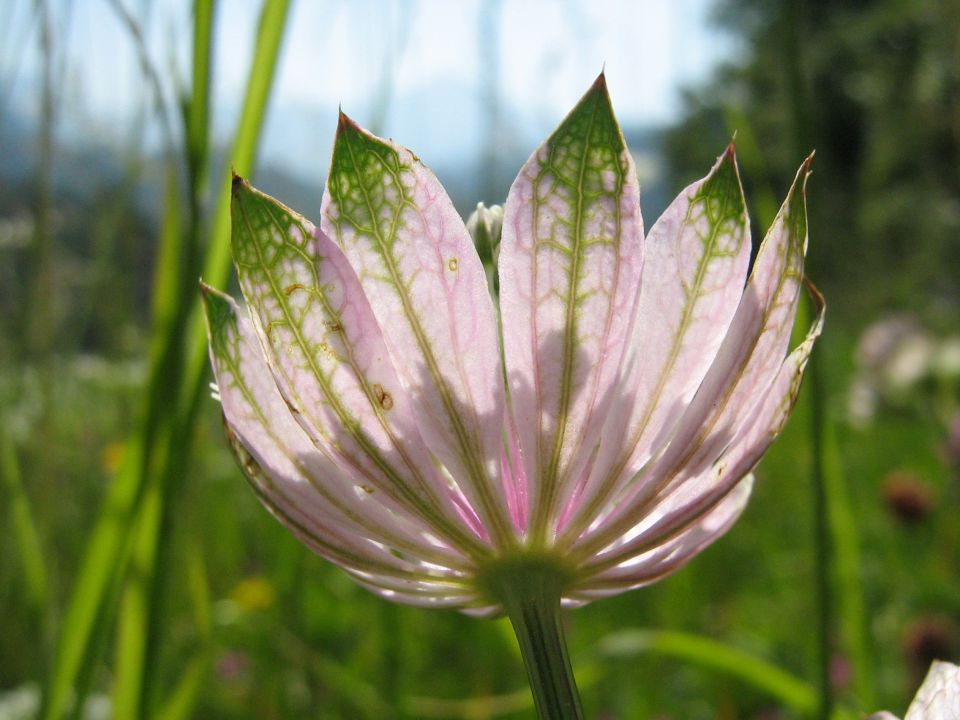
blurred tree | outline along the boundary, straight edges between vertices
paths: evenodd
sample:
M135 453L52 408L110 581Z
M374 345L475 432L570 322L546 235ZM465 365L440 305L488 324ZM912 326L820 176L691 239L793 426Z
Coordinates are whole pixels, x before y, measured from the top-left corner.
M960 28L959 0L832 0L809 4L790 0L719 0L716 10L717 23L743 42L739 59L720 68L707 87L687 92L684 119L667 134L667 151L676 186L696 176L736 130L748 195L762 199L753 206L757 230L765 226L802 158L814 147L817 153L810 189L811 235L814 239L810 273L827 291L834 320L863 318L890 307L912 307L929 315L947 317L960 300L957 270L960 265Z

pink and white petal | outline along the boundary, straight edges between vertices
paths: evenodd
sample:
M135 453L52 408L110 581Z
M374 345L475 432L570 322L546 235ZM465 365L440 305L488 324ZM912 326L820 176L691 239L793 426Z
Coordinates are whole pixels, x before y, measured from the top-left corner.
M475 596L446 595L442 593L430 594L415 592L410 593L400 592L390 589L381 587L375 584L364 581L358 577L354 576L354 580L360 585L371 592L389 601L416 607L440 609L454 609L469 613L469 609L477 601Z
M232 247L241 287L250 306L254 324L281 393L313 443L343 469L358 476L363 487L386 496L404 512L428 524L444 539L465 547L477 547L477 533L467 527L457 510L455 493L435 469L433 458L421 439L407 396L396 374L374 315L354 272L336 244L299 215L238 179L234 182Z
M606 546L634 525L630 518L648 507L679 475L695 473L697 468L709 466L707 459L730 443L741 426L752 418L758 405L767 394L782 364L798 302L803 276L803 260L807 242L807 231L804 186L809 170L809 158L801 168L775 221L762 244L739 305L714 361L672 435L661 442L647 465L635 474L617 497L601 512L578 542L578 548L585 551Z
M519 444L519 435L513 413L507 408L504 420L505 435L503 447L501 451L501 476L504 494L511 520L520 538L526 538L529 518L529 483Z
M515 533L508 517L499 476L504 393L495 313L482 265L460 217L434 175L408 150L364 131L341 115L323 206L321 228L338 242L358 276L382 331L393 362L410 398L424 440L469 501L472 510L497 541L510 544Z
M738 519L747 505L753 487L753 475L748 475L741 479L729 493L705 515L675 536L667 539L661 544L628 557L612 567L606 568L590 576L574 589L573 594L578 596L582 593L614 594L653 583L675 572L727 532Z
M417 576L411 575L406 577L348 569L347 571L355 581L369 590L387 599L411 605L427 607L461 607L474 604L478 597L475 588L465 582L458 582L456 578L451 579L442 577Z
M951 663L934 660L922 685L907 712L905 720L955 720L960 718L960 667Z
M637 553L656 547L695 524L722 504L741 482L741 478L750 473L782 430L798 396L804 370L815 342L823 328L824 308L820 294L810 285L811 292L819 305L818 314L805 339L783 362L772 385L761 400L756 411L728 443L718 437L715 442L705 442L702 448L715 448L715 454L699 458L691 464L651 502L637 504L626 511L625 516L634 522L631 531L619 538L594 556L589 565L607 567L624 561Z
M577 491L577 480L595 448L614 395L636 305L642 267L643 234L635 169L611 106L602 74L554 133L525 163L506 200L499 258L500 302L507 374L530 491L531 527L537 542L552 542L566 499Z
M363 544L364 537L359 533L321 522L307 510L275 488L267 491L257 472L250 473L250 457L238 442L235 446L237 456L257 496L268 510L302 543L312 551L350 572L376 573L380 577L398 578L406 581L425 580L436 574L432 569L432 565L400 559L387 547L368 542Z
M654 225L646 237L639 305L620 384L623 389L613 404L588 488L564 534L569 540L577 537L609 500L649 458L658 437L668 436L685 410L715 358L743 291L750 255L749 223L732 144L719 159L706 177L683 190Z
M376 551L372 542L433 562L455 567L470 565L459 551L435 539L429 526L399 514L383 497L373 497L315 448L282 400L249 322L242 317L233 299L204 286L204 299L210 342L210 353L228 437L241 466L261 500L303 540L338 563L354 562L379 563L386 561L386 567L397 567L395 555Z

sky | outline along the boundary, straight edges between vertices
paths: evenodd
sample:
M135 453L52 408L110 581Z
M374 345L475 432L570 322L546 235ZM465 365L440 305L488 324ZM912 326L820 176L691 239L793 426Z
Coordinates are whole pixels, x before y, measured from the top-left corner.
M735 53L732 41L709 24L710 0L294 0L260 155L308 180L324 173L339 105L357 121L410 147L428 161L449 162L481 153L484 143L507 138L527 153L552 130L604 67L615 107L622 124L638 126L666 123L678 116L681 87L705 80L717 62ZM188 77L191 2L187 0L51 0L64 92L60 131L63 142L91 138L110 143L121 137L144 98L144 80L128 30L118 21L117 1L142 23L150 58L162 79L172 108L173 88ZM237 0L219 3L214 80L214 136L230 138L247 77L260 4L258 0ZM37 113L39 58L32 0L5 0L0 8L0 76L4 95L26 116Z

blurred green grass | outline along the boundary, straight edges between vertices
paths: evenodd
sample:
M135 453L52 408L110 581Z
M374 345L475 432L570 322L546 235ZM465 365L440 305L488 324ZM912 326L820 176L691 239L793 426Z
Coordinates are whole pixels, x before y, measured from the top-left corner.
M243 481L224 442L216 402L203 403L191 467L172 540L173 560L163 582L169 599L167 628L153 672L167 700L192 662L205 657L198 696L189 717L427 717L432 710L465 712L464 717L530 717L523 672L509 629L503 621L479 621L453 613L392 606L363 591L338 570L305 550L263 510ZM608 655L600 648L633 629L682 631L712 638L767 660L809 684L816 675L808 438L801 409L759 468L756 492L743 518L726 537L675 576L655 585L568 613L571 651L591 717L761 717L779 706L777 700L724 673L654 651ZM959 598L955 575L957 516L949 502L951 477L940 455L942 432L935 422L889 413L861 432L841 423L840 450L862 546L866 618L879 707L902 708L916 678L904 643L918 618L954 617ZM142 372L74 359L57 368L48 434L42 443L19 445L16 456L30 481L25 489L44 552L55 616L65 601L101 499L124 450L131 410L142 387ZM46 662L44 645L35 641L41 621L31 595L13 522L0 529L0 600L5 616L0 668L4 691L36 681ZM916 471L941 499L926 519L914 525L901 524L885 505L881 480L898 468ZM108 693L117 670L108 652L94 672L93 689ZM826 357L828 373L842 379L846 371L833 343ZM836 657L839 696L844 697L842 657ZM493 715L493 709L521 705L518 712ZM803 717L799 713L781 710L775 717ZM11 507L6 486L4 510Z

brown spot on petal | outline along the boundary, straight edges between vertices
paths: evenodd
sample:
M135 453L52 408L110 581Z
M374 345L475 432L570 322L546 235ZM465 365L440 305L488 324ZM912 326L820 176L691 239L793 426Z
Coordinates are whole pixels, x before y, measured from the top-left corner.
M330 358L336 360L337 358L335 351L326 343L320 343L318 347L321 352L322 352Z
M281 396L283 400L291 414L295 415L299 415L300 413L298 409L284 396Z
M458 268L458 258L454 257L448 260L448 267L452 272L456 272Z
M373 385L373 390L378 403L383 410L389 410L393 407L394 403L392 396L378 383Z
M374 489L368 485L364 484L359 486L361 490L367 494L371 495L374 493Z
M305 286L300 283L294 283L284 288L285 295L290 296L294 291L299 290L306 290Z
M243 466L245 471L249 477L254 478L259 477L261 470L259 465L253 457L246 453L243 458Z
M227 422L225 414L221 412L221 419L223 426L225 436L229 443L233 444L237 439L236 434L232 428Z
M343 330L343 326L339 321L333 320L329 320L324 323L328 330L335 332L339 332Z

